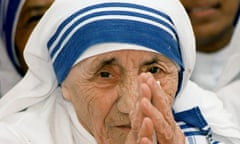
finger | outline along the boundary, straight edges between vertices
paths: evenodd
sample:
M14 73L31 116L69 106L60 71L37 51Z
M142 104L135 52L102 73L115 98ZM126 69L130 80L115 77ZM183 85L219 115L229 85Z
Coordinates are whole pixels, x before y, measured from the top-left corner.
M153 142L149 139L144 137L144 139L143 137L139 143L140 144L153 144Z
M142 98L144 97L150 100L151 100L151 94L152 96L151 91L151 90L148 85L147 82L147 81L151 76L152 78L151 74L147 73L142 73L142 75L141 73L139 77L140 87L140 97Z
M173 118L170 122L166 120L165 116L152 105L147 99L143 99L142 102L141 106L143 106L143 108L142 108L145 115L151 119L159 141L165 142L170 140L173 139L174 134L177 127L176 123Z
M143 144L152 144L153 142L153 137L152 139L154 129L153 128L153 124L150 118L146 117L145 117L142 124L141 128L139 132L138 141L138 143Z
M150 89L152 95L152 99L154 106L156 103L156 106L160 109L167 107L171 107L171 104L170 99L172 99L172 96L169 95L165 93L164 89L162 88L161 84L158 84L156 80L155 80L153 76L149 77L149 78L146 83L147 83Z
M144 116L142 110L141 110L139 102L137 102L136 107L130 112L129 117L129 118L131 122L131 129L134 131L138 132L141 127Z
M151 74L145 74L149 76L147 76L143 77L145 78L144 80L150 90L152 99L152 103L147 99L143 99L141 104L144 115L148 116L153 121L154 129L155 129L157 134L158 140L161 143L167 143L178 140L183 139L183 142L185 139L183 133L177 125L174 119L172 112L172 103L174 96L169 95L165 93L161 86L159 86L154 78Z
M170 98L172 97L168 95L164 92L164 89L162 89L161 85L159 85L151 73L142 73L139 77L139 81L141 81L143 83L147 84L148 88L149 86L150 92L151 95L144 95L149 97L146 98L150 98L153 104L159 108L160 111L163 107L169 107L171 105L169 99ZM143 90L142 88L143 92L145 92L144 89Z
M152 139L153 131L154 131L153 126L152 120L150 118L146 117L143 119L143 121L141 127L139 131L139 138L143 138L143 137L147 138Z
M132 128L136 130L140 129L140 127L141 127L144 116L142 109L140 106L140 104L143 98L147 98L150 102L151 93L149 87L145 83L141 83L140 86L140 92L139 97L136 103L135 108L131 111L130 115L130 119L132 123Z
M153 105L163 114L167 122L170 121L168 122L174 121L174 119L172 113L172 106L170 101L171 101L172 96L168 95L164 92L164 89L162 89L161 85L159 85L155 79L152 75L153 74L147 73L145 73L140 75L141 76L140 79L143 83L147 85L148 86L146 86L142 84L141 87L142 92L144 96L143 97L147 98L147 99L152 101Z
M163 90L160 84L159 86L153 76L149 75L148 80L147 78L146 84L148 85L151 92L152 98L152 102L155 107L163 114L167 122L171 122L173 120L172 109L172 99L173 97L165 93L164 88Z
M141 80L142 80L144 84L141 85L142 94L144 95L142 99L143 103L142 104L143 107L141 109L147 108L145 109L147 110L145 114L154 112L155 110L155 115L161 114L164 121L168 123L168 125L172 125L169 123L174 122L175 122L172 113L171 106L167 101L169 100L165 97L168 97L157 83L153 76L149 73L144 73L146 74L142 74ZM153 106L150 100L152 94L153 104L155 103L157 104ZM155 119L159 119L158 117L154 117L154 114L150 115ZM145 101L148 101L145 106L144 104L144 98L146 98ZM156 108L153 107L156 106ZM150 112L147 112L148 111Z
M152 137L154 129L153 128L153 124L150 118L146 117L143 120L142 124L139 130L137 131L133 129L130 130L132 131L130 131L126 140L127 143L125 144L132 142L130 143L135 143L135 142L139 144L156 144L151 142L153 141Z

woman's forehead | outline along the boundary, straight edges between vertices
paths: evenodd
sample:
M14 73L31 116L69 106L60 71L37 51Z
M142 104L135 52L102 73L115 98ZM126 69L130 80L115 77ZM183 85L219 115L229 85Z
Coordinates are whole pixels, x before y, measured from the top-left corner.
M113 58L122 59L130 58L132 59L136 59L142 57L140 58L145 59L155 57L164 57L163 55L153 52L149 51L139 50L115 50L117 51L113 51L100 54L90 57L90 58L99 59L109 59Z
M85 60L84 60L81 62L87 61L92 62L96 64L120 64L123 62L125 63L126 61L136 63L134 64L145 65L150 64L158 61L165 62L171 62L173 61L163 55L155 52L140 50L117 50L119 51L114 51L101 54L90 57Z

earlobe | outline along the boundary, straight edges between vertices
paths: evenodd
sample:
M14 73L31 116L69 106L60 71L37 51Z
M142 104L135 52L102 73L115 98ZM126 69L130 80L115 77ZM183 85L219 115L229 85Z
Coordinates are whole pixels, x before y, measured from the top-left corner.
M63 81L61 88L62 88L62 92L64 99L69 100L67 101L71 101L71 97L69 91L69 90L64 82Z

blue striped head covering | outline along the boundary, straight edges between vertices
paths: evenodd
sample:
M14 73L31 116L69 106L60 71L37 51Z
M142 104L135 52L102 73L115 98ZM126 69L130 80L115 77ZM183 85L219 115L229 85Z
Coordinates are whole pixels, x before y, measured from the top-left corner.
M61 84L74 64L79 61L79 57L91 47L99 44L110 43L114 43L131 44L144 47L151 50L162 54L175 62L180 69L180 78L184 69L181 55L178 37L174 24L171 18L165 13L156 9L142 5L123 2L103 2L89 5L80 9L63 20L48 42L47 47L48 47L58 81ZM118 48L112 48L110 51L118 50ZM102 51L96 49L94 51ZM181 83L181 77L180 82Z
M15 31L17 24L17 23L21 9L25 1L26 0L0 0L0 33L2 38L5 43L5 46L10 59L18 72L20 72L20 65L18 59L16 55L14 39L15 39Z
M240 15L240 3L239 1L238 8L234 22L234 26L236 26L238 23Z

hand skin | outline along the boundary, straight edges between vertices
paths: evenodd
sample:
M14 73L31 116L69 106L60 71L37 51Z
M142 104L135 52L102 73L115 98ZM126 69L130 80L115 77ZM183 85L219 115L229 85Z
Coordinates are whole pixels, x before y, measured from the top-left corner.
M156 81L150 73L142 73L139 77L142 92L134 109L130 114L130 118L132 126L132 130L130 131L129 135L125 144L133 143L142 144L153 144L152 134L155 129L157 138L159 144L185 144L185 138L179 127L177 125L172 114L171 108L172 102L170 102L167 95L163 90L156 82Z

